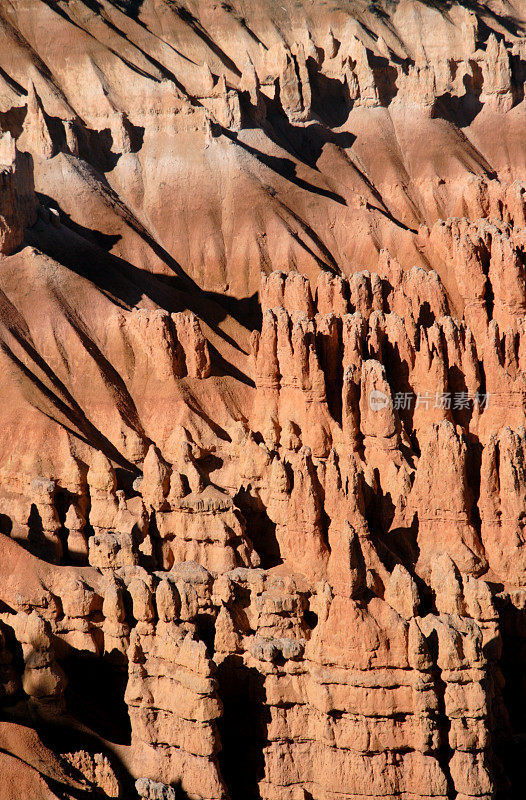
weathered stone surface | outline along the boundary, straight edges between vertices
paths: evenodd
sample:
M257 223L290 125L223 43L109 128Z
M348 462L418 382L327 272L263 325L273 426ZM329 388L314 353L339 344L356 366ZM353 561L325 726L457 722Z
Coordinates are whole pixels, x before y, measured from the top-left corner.
M211 800L505 800L523 796L526 634L526 334L525 13L521 3L401 2L177 2L4 2L0 4L0 799L85 797Z

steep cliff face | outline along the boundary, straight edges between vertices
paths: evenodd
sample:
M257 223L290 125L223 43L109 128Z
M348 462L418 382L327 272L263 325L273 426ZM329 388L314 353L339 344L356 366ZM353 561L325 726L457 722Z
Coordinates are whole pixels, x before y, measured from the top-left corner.
M166 0L0 0L0 796L3 800L105 797L150 800L367 800L507 800L524 794L526 629L526 147L526 14L521 2L326 1L180 2Z

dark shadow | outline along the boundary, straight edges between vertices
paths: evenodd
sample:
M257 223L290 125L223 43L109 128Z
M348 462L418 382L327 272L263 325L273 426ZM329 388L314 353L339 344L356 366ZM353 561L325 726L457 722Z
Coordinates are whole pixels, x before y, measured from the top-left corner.
M251 542L261 561L261 567L266 570L283 563L276 534L276 525L269 517L266 508L258 495L252 492L250 486L239 490L234 498L234 502L241 512L246 522L246 528Z
M509 53L510 63L512 74L512 86L514 97L514 107L524 100L525 94L526 70L526 60L522 59L519 55Z
M136 126L125 116L123 120L123 126L129 138L130 144L130 153L138 153L142 148L144 140L145 126Z
M43 195L39 195L48 206L58 210L65 224L58 230L50 226L38 225L26 231L26 240L62 265L91 281L114 302L124 308L130 309L137 305L143 296L150 298L157 306L171 312L190 310L206 323L222 339L236 349L245 352L236 341L219 327L219 323L225 319L229 312L223 304L223 296L216 293L203 291L163 249L164 261L175 272L174 276L158 275L139 268L105 250L116 239L72 222L53 199ZM226 302L230 311L238 306L237 317L240 321L246 309L244 302L229 297ZM153 241L145 239L151 247ZM159 246L153 250L158 254Z
M348 87L345 81L323 75L318 65L311 59L307 63L312 91L312 113L321 120L323 124L330 128L341 127L347 119L352 106L352 102L349 95Z
M325 382L327 402L332 418L341 426L342 422L343 406L343 365L340 353L334 353L332 338L320 331L316 331L316 349L319 361L325 376ZM336 318L336 324L338 327L338 350L342 348L341 318ZM344 291L347 291L347 282L344 285Z
M398 403L397 413L407 433L411 432L413 428L413 421L415 401L415 397L412 386L409 380L411 366L402 356L396 343L392 343L385 337L382 343L382 356L380 360L385 366L386 374L391 390L393 401L397 401L397 394L399 398L410 397L410 402L406 403L402 402Z
M13 107L5 112L0 112L0 130L4 132L10 132L14 139L18 139L22 133L23 129L23 125L27 112L26 107Z
M454 422L466 430L469 428L469 424L473 414L473 401L469 398L465 404L463 399L468 397L468 390L463 372L455 364L447 369L448 390L451 392L452 398L451 410ZM456 404L459 407L455 408Z
M0 513L0 533L10 537L13 529L13 523L11 518L7 515L3 513Z
M215 303L222 307L228 315L235 319L240 324L248 330L261 330L262 320L262 315L261 306L259 300L259 295L256 291L251 296L239 299L226 294L209 291L204 291L204 296L211 299Z
M120 10L125 14L131 18L137 21L141 8L143 4L144 0L112 0L112 4Z
M424 301L424 303L420 306L418 319L417 322L417 327L429 328L433 325L435 321L435 317L431 309L430 305L428 301Z
M498 696L492 704L492 714L490 718L494 748L498 761L496 765L499 773L500 792L496 795L501 800L522 800L526 781L526 683L524 677L524 665L526 661L526 611L514 606L506 592L497 596L497 604L502 648L498 662L498 667L502 674L502 700Z
M303 619L308 629L312 631L317 627L318 621L318 616L315 612L308 608L303 614Z
M56 563L56 550L46 538L44 534L44 530L41 516L34 502L30 509L30 513L28 519L28 535L26 541L20 541L21 546L25 548L40 559L49 563Z
M19 83L6 71L0 66L0 75L8 85L14 92L22 97L27 97L27 90Z
M496 11L484 3L479 2L479 0L419 0L424 4L434 8L447 18L450 19L448 12L451 7L456 4L461 6L476 14L478 25L478 39L480 43L485 42L489 35L493 32L497 33L499 39L501 35L488 26L485 18L503 27L506 31L514 36L523 36L524 32L519 19L510 15L505 15Z
M102 173L110 172L114 169L122 153L117 149L110 128L99 131L88 129L83 129L79 138L79 157L90 164L97 170ZM145 127L133 125L127 117L123 114L121 121L124 133L127 137L130 145L129 153L138 153L143 145Z
M420 554L420 549L418 543L419 521L417 512L415 512L410 527L399 527L391 528L386 535L387 540L390 548L400 562L414 575L414 569Z
M92 755L103 753L107 758L119 782L121 790L120 798L136 798L135 780L117 754L108 748L97 734L86 728L67 712L56 714L52 720L48 714L45 718L40 718L24 706L19 706L16 710L10 711L7 719L35 730L45 747L57 754L64 753L86 752ZM43 775L45 782L49 785L60 800L89 800L89 798L106 797L99 787L93 786L82 789L49 778ZM65 760L61 760L61 765L68 777L74 782L78 784L84 777L80 771ZM185 800L185 796L181 794L181 800Z
M104 173L112 171L115 167L121 155L112 151L113 141L111 132L109 128L100 131L86 130L81 138L79 150L79 157L88 162L100 172ZM83 138L85 142L83 147L82 140Z
M137 478L137 473L120 467L115 468L117 483L117 490L121 490L124 491L126 499L129 499L133 497L139 496L140 493L136 491L133 487L134 482Z
M469 127L484 106L479 99L482 92L482 70L477 62L470 60L470 65L474 75L466 74L463 79L465 93L461 98L448 92L435 99L432 110L432 117L445 119L460 128Z
M379 101L382 106L387 107L396 96L398 91L397 82L398 73L395 67L389 61L386 57L377 55L368 50L368 60L374 76L374 82L377 90Z
M334 275L342 275L342 271L339 266L336 260L314 229L298 214L294 212L292 208L282 203L278 200L279 205L296 221L301 231L308 237L321 253L323 257L318 256L316 252L300 237L298 233L292 230L290 226L287 226L289 234L317 263L322 270L331 272Z
M19 537L15 536L14 537L18 544L32 554L41 560L51 564L56 564L60 563L60 554L57 549L55 541L48 537L44 529L41 516L35 503L31 505L29 516L27 520L27 535Z
M222 746L218 761L232 800L261 800L259 785L265 774L265 761L264 748L268 745L267 732L270 719L270 710L266 704L265 678L257 669L245 666L241 656L231 655L222 662L217 671L219 695L223 703L223 715L218 722Z
M375 206L368 201L366 205L367 209L371 210L376 211L386 217L390 221L398 227L404 230L413 234L417 234L418 232L417 228L412 228L395 217L387 209L383 204L383 199L382 201L383 207L379 207Z
M335 132L320 122L314 121L306 126L293 126L280 108L267 116L267 122L263 125L263 129L268 138L279 147L287 151L300 162L317 171L317 163L326 144L332 144L343 151L351 148L356 140L356 136L349 132ZM346 121L347 115L341 124Z
M219 46L208 33L199 20L186 8L181 6L176 6L174 11L184 23L189 26L194 33L198 36L209 49L223 64L229 70L239 77L241 76L241 72L232 60Z
M0 342L0 347L12 362L31 380L34 385L72 425L71 431L77 436L103 452L113 461L132 470L137 469L116 448L88 419L81 408L71 395L68 390L32 345L27 342L15 331L11 330L12 334L37 366L42 370L53 386L54 390L49 389L47 385L18 358L5 342ZM65 426L60 419L55 419L58 424Z
M196 625L198 638L205 643L208 658L213 659L215 650L214 646L215 642L215 615L207 613L199 613L194 619Z
M121 420L143 440L147 442L147 437L142 425L141 420L133 399L130 394L123 379L108 359L104 355L95 342L84 328L74 310L69 308L63 300L63 313L82 345L85 351L93 360L96 364L112 397Z
M120 234L103 233L93 228L85 228L81 225L79 225L67 214L61 210L60 213L61 221L71 230L96 246L109 253L111 250L122 238ZM50 208L56 208L58 211L58 204L54 202L51 198L43 194L38 194L38 196L43 203Z
M469 519L476 531L479 542L482 550L481 534L482 524L479 505L481 481L481 467L483 447L477 436L468 431L464 435L467 442L466 465L466 472L469 490L471 495L470 500L471 506L468 510Z
M429 651L433 661L433 667L431 671L437 703L436 714L436 725L439 739L436 756L447 782L447 798L455 798L457 794L450 768L450 763L455 751L449 743L449 734L451 727L451 722L446 710L445 694L447 685L442 676L442 671L437 663L439 654L439 643L437 633L434 629L426 640Z
M222 468L224 460L215 454L213 453L209 453L199 460L199 470L206 479L206 483L213 483L212 473Z
M67 490L59 487L55 489L53 502L61 525L60 529L58 533L62 546L62 551L63 555L61 560L61 564L70 564L68 549L68 536L69 532L65 526L65 521L67 512L71 504L72 496Z
M129 745L131 741L131 727L127 705L124 700L127 678L127 673L117 668L104 659L73 654L61 660L61 665L68 677L68 684L65 694L67 709L80 723L107 740L118 744Z
M132 40L105 15L103 5L96 0L80 0L86 7L98 14L109 29L122 39L132 48L136 50L166 78L172 81L178 90L182 92L192 105L196 104L195 100L172 72L160 62L140 47ZM69 23L80 30L87 36L94 39L93 35L70 17L65 10L51 0L42 0L51 9ZM109 52L125 64L129 69L143 77L158 82L159 78L141 69L128 59L108 46ZM150 32L137 15L134 21ZM168 46L186 60L190 61L169 44Z
M237 20L241 27L246 31L256 44L260 45L264 50L268 50L268 48L249 25L244 17L236 17ZM233 10L227 3L222 3L222 8L227 11Z
M491 321L493 318L494 304L494 293L492 285L490 280L487 277L485 282L484 297L484 301L486 306L488 317L488 321Z
M219 125L214 123L213 126L216 135L222 134L258 160L262 164L273 171L300 188L310 192L330 199L342 205L347 205L343 196L324 188L316 186L298 177L296 174L297 165L290 159L266 154L239 139L237 133L231 131Z

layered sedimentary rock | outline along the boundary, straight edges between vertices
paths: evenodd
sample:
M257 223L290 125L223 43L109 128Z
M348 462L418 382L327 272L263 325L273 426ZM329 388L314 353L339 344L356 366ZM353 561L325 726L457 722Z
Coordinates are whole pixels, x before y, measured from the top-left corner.
M521 4L400 2L256 3L82 2L0 2L0 648L0 796L6 800L84 797L214 800L516 799L524 793L525 691L526 314L525 19Z

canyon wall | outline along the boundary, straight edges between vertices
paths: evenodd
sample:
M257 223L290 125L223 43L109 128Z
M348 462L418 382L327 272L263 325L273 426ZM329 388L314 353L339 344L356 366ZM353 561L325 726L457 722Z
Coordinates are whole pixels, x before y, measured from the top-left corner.
M526 148L526 17L521 3L342 2L169 2L165 0L0 0L0 795L3 800L85 798L228 800L512 800L524 795L526 670Z

